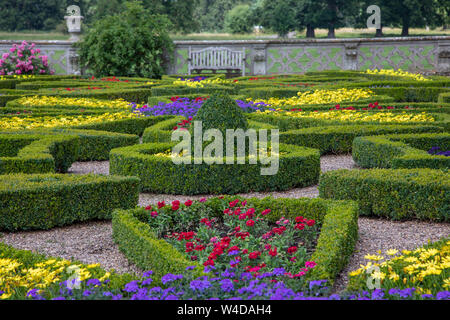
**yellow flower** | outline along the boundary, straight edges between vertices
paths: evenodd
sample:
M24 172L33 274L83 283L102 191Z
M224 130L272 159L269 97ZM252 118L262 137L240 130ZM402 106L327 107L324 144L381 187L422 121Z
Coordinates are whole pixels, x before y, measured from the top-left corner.
M382 256L367 254L368 255L364 256L365 259L370 260L376 261L380 261L384 259L384 257Z
M392 256L398 253L399 251L395 249L390 249L386 251L386 254Z

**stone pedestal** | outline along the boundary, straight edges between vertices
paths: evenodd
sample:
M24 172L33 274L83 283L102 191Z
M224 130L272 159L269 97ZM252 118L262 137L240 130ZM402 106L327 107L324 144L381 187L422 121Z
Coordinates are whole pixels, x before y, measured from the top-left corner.
M252 70L252 74L255 75L265 75L267 71L266 68L266 59L267 61L266 52L266 48L267 46L263 45L265 46L255 46L253 47L252 58L252 65L253 63Z

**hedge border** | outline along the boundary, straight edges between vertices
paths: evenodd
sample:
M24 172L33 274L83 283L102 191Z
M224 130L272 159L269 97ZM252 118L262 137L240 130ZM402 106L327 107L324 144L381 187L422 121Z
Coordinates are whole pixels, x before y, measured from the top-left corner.
M10 175L0 175L0 230L6 230L11 231L37 229L47 229L57 226L67 225L76 222L97 219L110 219L112 211L117 208L129 209L137 206L139 194L139 180L135 177L105 176L101 175L37 174L14 174Z
M418 169L381 169L359 170L348 170L344 169L322 173L319 182L319 197L340 200L353 200L358 202L360 210L360 215L384 217L397 220L415 219L437 221L450 221L450 173L446 170L422 168Z
M286 153L279 156L279 169L276 175L268 175L262 176L260 172L261 164L250 165L247 163L243 165L211 164L181 164L177 165L173 163L171 157L163 157L154 155L171 149L177 143L148 143L139 145L114 149L110 153L110 174L139 176L141 180L142 191L176 194L197 194L208 193L217 194L226 193L233 194L241 192L276 190L286 190L293 187L308 186L317 183L320 170L320 159L318 150L294 146L280 144L279 150ZM219 186L216 181L222 181Z
M450 158L445 156L438 156L429 154L424 149L429 149L433 146L438 146L442 150L450 150L450 134L446 133L438 134L410 134L360 137L356 137L353 142L352 151L353 160L362 168L423 168L442 169L450 167ZM414 142L414 146L409 145Z
M353 139L359 136L375 135L399 133L443 132L445 130L441 127L428 125L382 125L342 125L338 126L308 127L303 129L291 130L279 133L280 143L290 144L312 148L319 149L322 154L332 153L337 154L350 153L352 149Z

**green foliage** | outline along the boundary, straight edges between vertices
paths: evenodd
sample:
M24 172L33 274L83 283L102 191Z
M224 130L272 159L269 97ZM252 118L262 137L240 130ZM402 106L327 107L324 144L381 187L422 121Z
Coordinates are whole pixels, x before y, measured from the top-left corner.
M149 14L139 2L131 2L126 4L127 9L120 13L100 20L91 28L80 43L80 58L82 65L88 67L97 76L111 75L120 76L136 76L154 78L160 78L164 72L164 61L171 52L173 47L167 31L170 25L166 16Z
M248 164L248 159L245 160L248 165L229 164L205 164L173 164L171 156L156 156L156 154L170 151L175 143L148 143L128 147L113 149L110 154L110 174L138 176L141 180L142 191L171 194L233 194L243 192L277 190L285 190L295 187L303 187L312 185L316 183L320 172L320 162L319 155L317 150L288 145L280 144L279 169L276 175L261 175L261 169L268 165L256 164Z
M114 241L118 244L119 248L127 258L143 270L152 270L154 273L152 277L156 284L161 284L160 280L162 276L168 273L178 274L184 272L186 267L197 264L186 259L183 254L178 251L163 239L158 239L151 229L149 225L140 221L140 220L134 216L145 215L145 210L142 208L130 210L114 210L112 224ZM198 276L202 275L198 270L202 269L199 265L195 272L199 272Z
M58 136L31 134L22 134L0 134L0 144L1 148L0 157L0 174L25 172L26 173L66 172L73 162L77 160L80 145L80 141L76 135L58 135Z
M326 172L321 175L319 183L319 196L325 198L343 200L356 200L359 205L360 215L384 217L396 220L415 219L438 221L450 221L450 174L445 170L425 169L382 169L360 170L339 170Z
M238 5L226 13L224 22L225 30L229 32L234 34L239 33L248 33L253 31L253 25L251 19L251 10L249 5L244 4Z
M443 132L442 128L437 126L423 125L342 125L338 126L332 126L312 127L301 129L291 130L284 132L280 132L280 143L292 144L312 148L319 149L321 154L330 153L339 154L351 152L354 138L360 136L400 133Z
M216 93L204 102L202 106L194 117L192 121L201 121L203 130L214 129L218 129L225 136L227 129L242 129L245 131L248 127L247 119L241 109L237 104L235 100L231 99L228 95Z
M254 198L246 199L251 207L255 207L258 211L270 208L271 212L265 217L274 222L282 216L292 218L301 215L308 219L314 219L323 224L316 248L311 259L318 264L309 276L309 280L328 279L332 284L336 276L345 266L354 249L358 233L357 219L358 215L358 208L355 203L348 201L343 202L318 199L294 199L266 197L262 199ZM156 276L156 281L159 281L160 277L168 272L175 273L181 273L187 265L196 265L192 261L188 261L183 255L162 239L158 239L153 231L147 223L140 219L148 214L143 208L128 210L116 210L113 214L113 238L127 258L143 269L152 269ZM216 198L206 200L206 204L221 215L223 208L215 206ZM235 197L228 196L224 199L232 201Z
M436 134L410 134L396 135L378 136L358 137L354 139L353 143L352 152L353 158L358 165L364 168L423 168L442 169L450 167L450 157L431 155L425 152L433 147L438 147L442 150L450 150L450 134L446 133L438 133Z
M6 230L10 231L36 229L47 229L57 226L67 225L77 221L84 221L94 219L110 219L112 211L117 208L127 209L136 206L138 202L139 180L134 177L125 177L94 175L24 174L0 175L0 230Z

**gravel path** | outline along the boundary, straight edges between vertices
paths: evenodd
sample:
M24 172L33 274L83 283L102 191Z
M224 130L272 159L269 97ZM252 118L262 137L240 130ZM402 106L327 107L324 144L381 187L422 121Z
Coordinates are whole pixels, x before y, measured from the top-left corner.
M123 273L127 272L140 274L141 272L137 267L130 263L126 258L119 250L112 237L112 226L110 221L91 221L89 222L76 224L65 227L54 228L50 230L34 231L26 231L2 234L0 241L19 249L30 250L52 256L61 257L67 259L74 259L87 264L98 263L107 270L114 269L119 273Z
M69 259L73 258L85 263L99 263L106 269L114 269L120 273L125 272L142 273L137 267L127 261L112 240L112 229L110 221L98 221L72 225L67 227L56 228L46 231L34 231L10 233L4 233L0 240L17 248L32 250L51 255ZM417 221L396 222L387 220L360 217L359 222L359 237L354 254L351 258L348 267L337 277L334 292L344 289L347 283L347 273L365 263L364 256L369 253L374 253L378 250L384 251L391 248L402 249L413 249L425 243L429 240L433 241L450 234L450 223L432 223ZM276 197L288 197L292 198L307 197L313 198L318 196L317 185L305 188L298 188L282 192L271 192L265 193L259 192L240 194L245 197L265 197L269 195ZM345 168L354 169L358 168L350 155L339 156L335 155L321 156L321 171L327 171ZM90 173L109 174L109 161L96 161L94 162L76 162L69 168L69 173L82 174ZM202 195L190 196L141 193L139 200L139 205L144 206L163 200L167 202L175 200L199 199L205 197L211 197L211 195Z
M358 221L359 231L359 238L356 244L354 253L347 266L336 279L334 290L336 293L344 289L348 282L348 272L358 269L362 263L364 265L369 261L364 259L364 256L368 254L375 254L379 249L383 255L387 249L407 250L411 250L427 243L428 240L435 241L450 235L450 223L433 223L415 220L401 222L382 219L363 217L359 217Z

